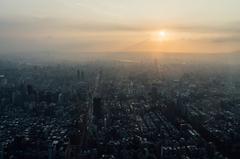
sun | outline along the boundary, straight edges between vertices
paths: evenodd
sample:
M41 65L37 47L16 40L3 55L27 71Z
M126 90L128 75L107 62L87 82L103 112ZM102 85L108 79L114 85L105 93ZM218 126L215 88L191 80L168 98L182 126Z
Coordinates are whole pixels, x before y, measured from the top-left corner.
M168 41L170 39L170 35L169 32L168 32L165 30L157 30L159 31L152 32L152 38L154 41L158 41L163 42Z
M162 39L166 37L166 32L164 31L159 31L158 35L160 39L161 38Z

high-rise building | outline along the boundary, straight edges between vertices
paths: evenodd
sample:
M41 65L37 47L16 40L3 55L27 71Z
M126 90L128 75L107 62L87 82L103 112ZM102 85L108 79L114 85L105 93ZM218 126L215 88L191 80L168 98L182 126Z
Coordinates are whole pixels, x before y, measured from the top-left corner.
M85 101L87 97L89 88L89 86L87 82L79 82L77 85L77 88L76 92L77 90L77 95L79 99Z
M80 80L80 70L77 70L77 79Z
M96 119L98 119L102 118L103 114L102 101L103 100L99 97L95 97L93 100L93 114Z
M85 80L85 75L84 71L81 71L81 80Z

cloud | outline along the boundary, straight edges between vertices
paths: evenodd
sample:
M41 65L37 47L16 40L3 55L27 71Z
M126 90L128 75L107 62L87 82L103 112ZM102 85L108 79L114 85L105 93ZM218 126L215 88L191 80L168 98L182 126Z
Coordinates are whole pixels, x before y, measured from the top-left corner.
M219 43L240 43L240 36L230 36L228 37L222 37L209 39L210 42Z
M240 43L240 29L237 27L239 23L234 23L222 25L209 26L189 24L190 25L174 24L164 24L154 25L150 23L144 24L131 24L107 22L79 21L68 21L63 19L59 19L42 17L31 17L33 18L17 19L0 19L0 51L14 50L16 51L21 50L25 51L30 50L30 51L39 50L47 50L66 51L70 50L75 51L81 50L94 51L96 50L101 51L118 49L119 48L134 49L140 45L144 47L146 42L150 41L151 37L146 37L144 33L149 32L153 32L163 28L175 32L184 34L183 37L179 36L173 43L182 41L186 43L190 43L192 42L199 43L220 44L218 45L229 44L236 44ZM185 33L190 33L188 36L184 37ZM136 35L138 37L132 37L132 35Z
M187 24L171 24L163 23L155 24L150 22L142 24L137 23L133 24L129 23L105 22L98 22L83 20L85 21L73 21L62 19L51 18L41 17L31 17L33 18L4 19L0 19L0 31L27 31L50 30L69 30L81 32L89 32L93 31L98 32L109 32L113 31L124 32L129 32L152 31L161 29L165 28L169 30L173 30L178 32L201 33L223 33L236 34L240 34L240 28L238 27L240 22L236 22L228 24L216 25L209 25Z
M240 34L240 28L236 25L224 25L214 26L198 25L183 25L179 24L181 25L171 26L173 27L169 26L169 27L173 29L178 31L189 32L206 33L222 33L220 32L224 33L227 33Z

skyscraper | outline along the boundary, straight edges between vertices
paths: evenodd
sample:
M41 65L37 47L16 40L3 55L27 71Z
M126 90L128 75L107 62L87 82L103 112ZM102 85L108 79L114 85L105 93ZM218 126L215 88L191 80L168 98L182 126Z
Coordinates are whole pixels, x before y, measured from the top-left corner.
M103 115L102 100L100 97L95 97L93 100L93 114L96 119L101 119Z

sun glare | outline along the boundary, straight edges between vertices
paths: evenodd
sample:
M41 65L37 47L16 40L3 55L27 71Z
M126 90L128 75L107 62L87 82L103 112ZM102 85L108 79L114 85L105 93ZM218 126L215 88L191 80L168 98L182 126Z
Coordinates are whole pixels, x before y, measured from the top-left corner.
M162 30L157 32L156 32L153 34L156 40L159 41L163 41L167 40L167 36L168 36L166 31Z
M162 38L166 37L166 32L165 31L161 31L158 33L160 38Z

